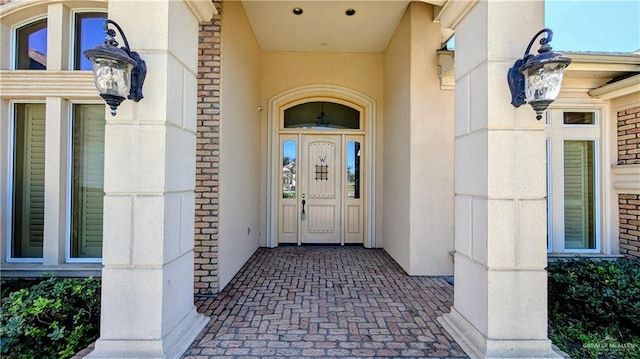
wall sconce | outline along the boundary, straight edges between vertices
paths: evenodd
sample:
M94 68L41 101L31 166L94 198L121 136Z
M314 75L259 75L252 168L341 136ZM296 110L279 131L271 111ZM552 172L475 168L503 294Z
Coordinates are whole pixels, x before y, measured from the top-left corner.
M511 92L512 99L511 103L514 107L518 107L528 102L536 112L536 120L542 119L542 113L557 97L560 91L563 77L563 70L571 63L572 59L565 56L561 53L553 51L549 44L552 39L553 33L550 29L546 28L541 30L533 37L528 46L522 59L517 60L508 72L508 82ZM531 47L536 39L544 32L547 36L540 39L540 47L537 55L530 54Z
M108 19L104 21L105 40L103 45L99 45L91 49L84 51L84 55L91 61L93 67L94 81L100 95L110 107L112 116L116 115L117 108L125 98L138 102L143 98L142 89L147 70L145 61L141 59L138 53L130 51L128 42L120 26L112 20ZM109 28L109 24L115 26L124 42L125 47L118 47L118 43L115 39L115 30Z

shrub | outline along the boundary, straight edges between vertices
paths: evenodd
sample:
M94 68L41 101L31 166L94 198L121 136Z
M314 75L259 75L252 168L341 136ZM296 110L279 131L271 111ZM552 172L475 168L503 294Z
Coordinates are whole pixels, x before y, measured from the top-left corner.
M2 341L1 354L7 358L43 359L52 358L68 358L87 346L97 338L99 332L100 282L92 278L80 279L64 279L46 276L29 287L22 285L5 297L3 292L0 320L0 337Z
M585 259L551 262L548 268L549 276L549 304L550 336L554 343L574 357L578 358L640 358L640 282L640 262L636 260L622 259L611 261Z

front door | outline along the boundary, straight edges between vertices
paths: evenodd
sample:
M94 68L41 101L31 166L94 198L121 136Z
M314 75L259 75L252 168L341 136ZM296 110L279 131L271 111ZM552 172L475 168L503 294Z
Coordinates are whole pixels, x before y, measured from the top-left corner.
M328 244L363 243L363 201L360 195L360 162L362 136L342 134L298 134L281 136L282 159L282 190L279 206L279 243L312 244Z
M341 243L341 237L341 171L342 167L341 135L304 135L302 139L302 156L301 160L302 180L300 189L304 213L301 212L301 243Z

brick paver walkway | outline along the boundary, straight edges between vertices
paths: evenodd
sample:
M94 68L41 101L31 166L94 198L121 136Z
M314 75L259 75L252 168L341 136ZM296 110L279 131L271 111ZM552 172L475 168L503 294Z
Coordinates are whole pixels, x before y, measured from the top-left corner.
M383 250L357 247L281 247L274 249L260 248L226 288L215 298L199 298L196 302L199 311L211 317L211 321L183 356L184 359L224 358L377 357L428 358L468 358L460 348L436 321L437 316L448 311L452 303L453 287L441 278L408 276Z

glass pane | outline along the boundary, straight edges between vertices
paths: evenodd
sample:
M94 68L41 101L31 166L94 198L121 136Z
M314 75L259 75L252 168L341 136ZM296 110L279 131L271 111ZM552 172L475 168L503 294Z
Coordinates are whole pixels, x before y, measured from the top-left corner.
M333 129L360 129L360 111L341 104L326 102L310 102L291 107L284 111L284 128L310 128Z
M564 141L564 209L565 249L595 249L595 194L594 141Z
M96 46L102 44L105 36L103 28L103 24L106 17L106 13L77 13L75 20L75 39L74 70L92 70L91 62L83 55L83 52Z
M361 148L360 142L355 141L351 141L347 143L347 197L350 199L356 199L360 198L360 146Z
M105 112L104 105L74 105L73 132L72 207L72 234L71 257L76 258L100 258L102 254L103 212L104 186L104 150Z
M13 212L11 257L16 258L41 258L43 246L45 187L45 104L18 104L16 107L14 153Z
M595 125L595 114L591 112L564 112L563 124L568 125L566 124L573 125Z
M17 30L17 60L16 69L23 70L46 70L47 64L47 20L44 19L22 27Z
M283 141L282 164L282 186L283 198L295 198L296 184L296 142L291 140Z

